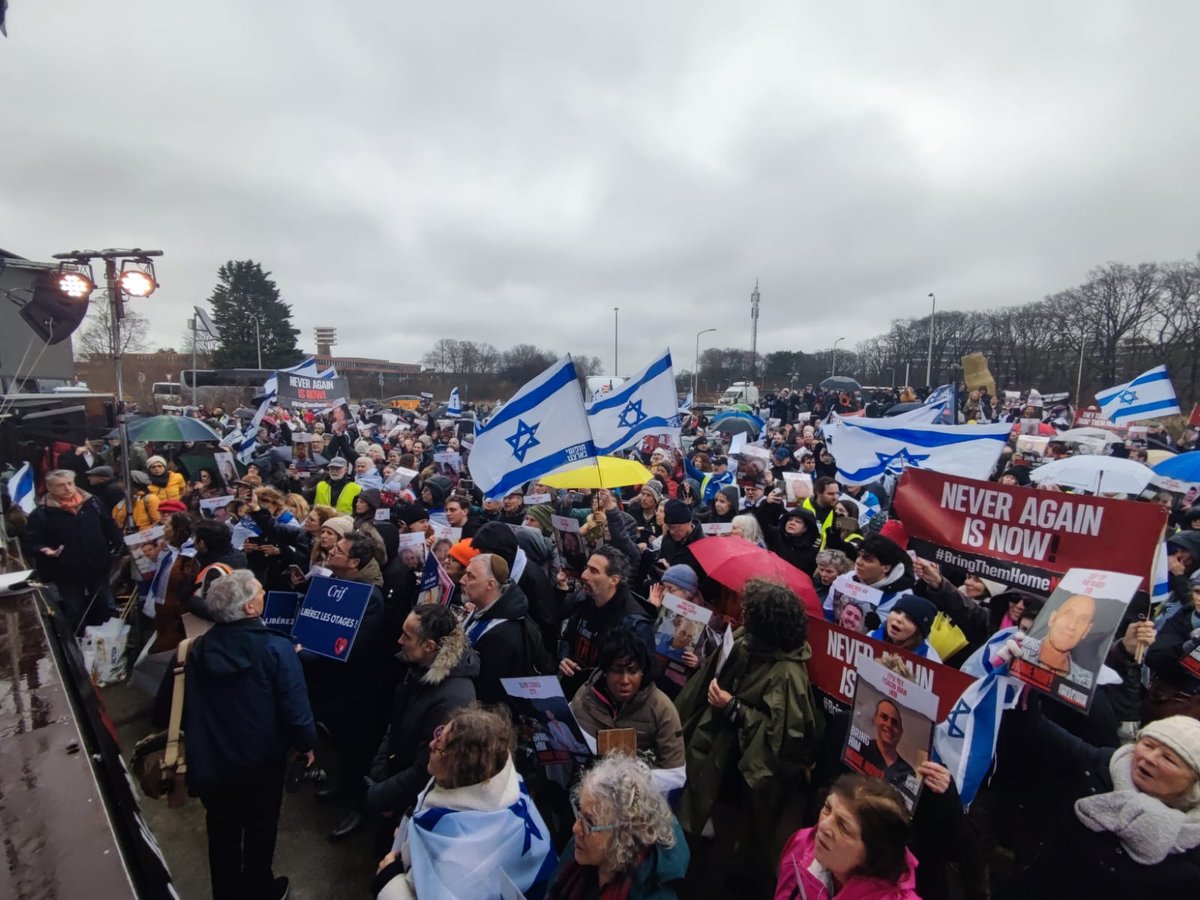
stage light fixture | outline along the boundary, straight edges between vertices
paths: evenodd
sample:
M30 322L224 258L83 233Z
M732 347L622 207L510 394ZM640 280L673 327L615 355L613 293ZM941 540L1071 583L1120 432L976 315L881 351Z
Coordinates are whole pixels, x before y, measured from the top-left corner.
M68 297L76 300L88 298L94 289L95 285L89 278L78 272L70 270L57 272L56 281L59 291Z
M139 268L129 268L123 270L120 279L121 290L126 294L132 297L148 297L158 287L151 274Z

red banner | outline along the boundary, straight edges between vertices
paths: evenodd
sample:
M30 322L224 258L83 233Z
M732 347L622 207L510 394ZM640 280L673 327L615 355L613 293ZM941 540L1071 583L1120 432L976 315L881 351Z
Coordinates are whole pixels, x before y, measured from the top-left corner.
M973 679L959 670L924 658L828 622L824 619L810 616L808 637L813 654L807 664L809 678L813 687L848 709L853 702L857 674L856 663L861 656L877 658L884 653L898 654L911 664L918 685L936 694L938 699L938 721L943 721Z
M1143 579L1142 590L1149 590L1149 580L1167 521L1167 511L1155 504L1017 487L946 475L911 467L904 470L893 505L910 539L908 548L937 564L957 582L968 572L1047 597L1061 576L1070 568L1102 569L1135 575Z
M1123 436L1127 430L1127 426L1114 423L1103 414L1098 407L1090 406L1085 408L1081 408L1076 411L1073 426L1078 427L1094 427L1104 429Z

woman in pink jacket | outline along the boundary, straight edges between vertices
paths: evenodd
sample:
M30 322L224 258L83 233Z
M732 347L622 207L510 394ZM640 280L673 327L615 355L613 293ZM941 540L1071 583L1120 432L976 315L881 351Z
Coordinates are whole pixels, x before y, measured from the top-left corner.
M883 780L866 778L858 775L842 775L834 783L815 827L798 831L788 841L781 858L774 900L920 900L915 888L916 860L906 847L909 834L909 818L899 794Z

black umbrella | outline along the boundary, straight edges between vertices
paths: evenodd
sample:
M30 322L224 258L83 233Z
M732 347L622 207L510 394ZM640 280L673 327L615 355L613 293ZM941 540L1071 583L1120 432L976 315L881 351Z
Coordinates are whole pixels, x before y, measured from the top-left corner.
M894 416L920 408L924 405L919 402L906 402L894 404L883 415L886 417Z
M820 384L821 389L836 391L846 391L851 392L860 390L861 386L856 380L847 376L832 376L823 380Z

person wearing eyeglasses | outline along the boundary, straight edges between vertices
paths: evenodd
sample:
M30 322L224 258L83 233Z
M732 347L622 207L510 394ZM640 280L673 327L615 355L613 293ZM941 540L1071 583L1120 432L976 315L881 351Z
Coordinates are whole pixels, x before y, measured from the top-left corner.
M601 759L581 779L573 798L576 816L571 835L546 896L547 900L584 900L588 898L626 898L630 900L675 900L690 862L690 852L681 828L663 796L654 787L649 769L644 763L619 753Z
M432 780L419 797L411 815L400 823L392 848L378 866L374 887L378 900L412 900L416 898L454 898L458 900L488 900L497 896L502 872L526 897L543 896L553 865L552 846L548 830L511 758L517 740L511 721L499 708L495 712L475 705L456 711L443 726L436 728L430 742L428 768Z

